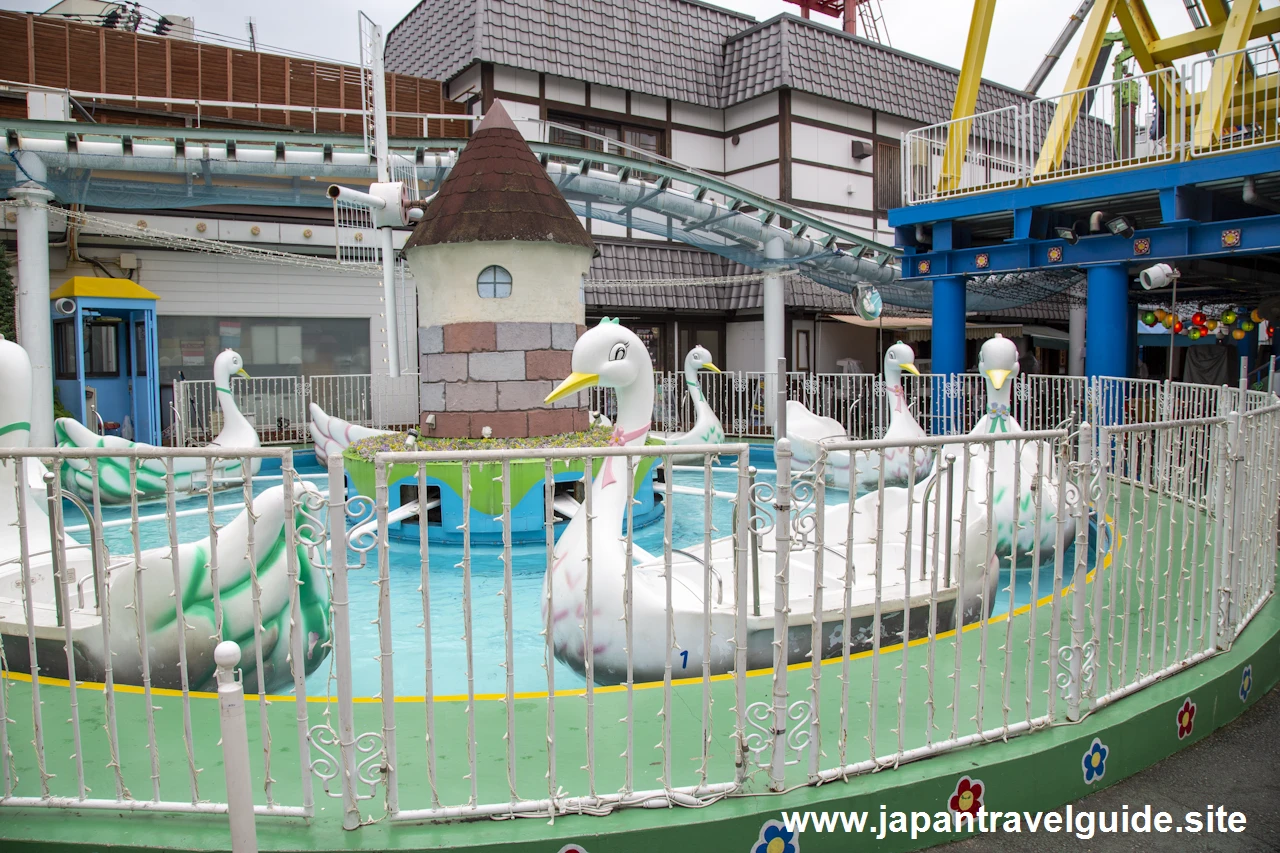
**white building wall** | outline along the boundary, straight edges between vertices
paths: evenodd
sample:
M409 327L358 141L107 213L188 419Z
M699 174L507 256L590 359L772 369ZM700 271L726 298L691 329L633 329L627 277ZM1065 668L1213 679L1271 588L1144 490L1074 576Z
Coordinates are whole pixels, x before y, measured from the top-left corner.
M797 199L824 204L866 209L870 209L874 206L873 180L870 176L800 164L792 164L792 196Z
M841 373L840 359L849 358L859 359L863 372L878 373L879 367L876 362L878 352L876 331L839 322L817 322L816 335L816 372L827 373Z
M631 114L659 120L666 120L666 103L665 99L634 92L630 95Z
M672 101L672 119L673 123L719 132L724 131L724 111L695 105L677 101Z
M775 200L778 196L779 184L779 166L775 163L770 165L733 174L728 177L729 181L748 190Z
M500 65L494 65L494 87L498 91L527 96L535 98L539 96L539 75L535 72L527 71Z
M872 129L872 118L869 110L818 96L796 91L792 91L791 111L793 116L801 116L848 128L870 133Z
M579 105L586 105L586 84L581 81L573 80L552 75L545 75L545 84L546 98L550 100Z
M724 111L724 128L729 130L778 116L779 112L778 98L777 93L773 92L743 103L730 107Z
M779 133L776 125L770 125L739 134L737 145L730 140L724 145L726 171L732 171L779 159Z
M791 127L792 159L805 160L851 169L870 170L871 158L859 160L853 157L852 144L855 138L847 134L825 128L819 128L793 122Z
M763 320L728 322L726 328L726 363L722 368L731 371L762 371L764 367L764 335Z
M463 100L468 97L481 95L481 76L480 65L477 63L466 70L448 84L448 97L453 100Z
M590 92L591 108L605 110L621 113L626 113L626 92L620 89L603 86L592 85Z
M672 129L671 133L672 159L696 169L713 172L723 172L725 167L725 143L721 138Z

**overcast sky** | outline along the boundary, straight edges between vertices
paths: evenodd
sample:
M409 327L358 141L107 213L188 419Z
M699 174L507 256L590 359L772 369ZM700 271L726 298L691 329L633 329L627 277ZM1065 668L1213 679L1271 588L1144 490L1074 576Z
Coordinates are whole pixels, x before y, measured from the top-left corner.
M147 5L158 12L194 16L197 29L244 39L248 16L256 18L259 45L280 47L352 63L357 61L356 14L361 9L387 32L416 5L416 0L268 0L148 0ZM1022 88L1080 0L1004 0L998 6L983 76L1018 88ZM952 66L961 64L972 4L969 0L880 0L892 46ZM1146 0L1159 32L1172 35L1191 28L1182 0ZM765 20L787 10L798 14L798 7L782 0L719 0L718 5ZM1039 93L1046 95L1060 92L1067 66L1075 48L1073 44ZM0 0L0 9L42 12L53 0ZM1263 8L1279 5L1280 0L1263 0ZM838 26L838 21L818 16L818 20Z

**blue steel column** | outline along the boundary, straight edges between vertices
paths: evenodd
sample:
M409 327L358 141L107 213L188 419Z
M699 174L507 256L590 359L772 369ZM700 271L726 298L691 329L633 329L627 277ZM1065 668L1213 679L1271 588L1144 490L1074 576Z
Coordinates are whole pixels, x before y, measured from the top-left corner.
M1128 329L1128 275L1125 265L1114 264L1090 267L1087 272L1086 375L1091 378L1100 376L1127 377L1129 343L1131 339Z
M965 279L959 275L935 280L932 289L932 373L945 376L949 387L965 369L965 324L966 296ZM960 430L962 422L960 418L961 404L960 394L948 394L945 386L934 390L933 410L939 414L938 427L944 434L954 434Z

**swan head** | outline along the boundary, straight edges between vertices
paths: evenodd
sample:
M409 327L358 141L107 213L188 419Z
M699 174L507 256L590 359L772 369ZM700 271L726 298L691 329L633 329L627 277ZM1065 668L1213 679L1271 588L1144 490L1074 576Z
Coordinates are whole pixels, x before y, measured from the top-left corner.
M30 440L32 370L28 354L24 348L0 335L0 447L27 447Z
M234 350L226 349L215 358L213 371L216 385L220 388L229 390L229 380L234 375L239 375L250 378L248 373L244 370L242 357Z
M643 342L637 335L614 319L603 318L598 326L589 329L579 338L572 352L571 364L572 372L543 401L549 404L593 385L623 390L640 381L652 384L652 367L649 354Z
M1002 390L1006 382L1018 375L1019 371L1018 351L1014 342L997 333L994 337L986 341L980 349L979 360L979 372L983 375L988 386L988 392Z
M712 358L710 352L701 346L695 346L686 356L684 364L686 371L695 373L700 370L709 370L716 373L721 372L719 368L712 363Z
M895 387L900 385L901 373L905 371L918 376L919 372L914 363L914 350L906 343L900 341L890 346L886 351L884 361L884 375L889 384Z

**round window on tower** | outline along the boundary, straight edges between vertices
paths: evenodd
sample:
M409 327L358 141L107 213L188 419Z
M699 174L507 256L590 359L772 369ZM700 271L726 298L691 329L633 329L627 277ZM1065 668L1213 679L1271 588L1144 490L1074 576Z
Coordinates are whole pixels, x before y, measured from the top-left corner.
M491 265L482 270L477 280L478 295L482 298L506 298L510 296L512 291L512 278L510 274L505 268L495 265Z

